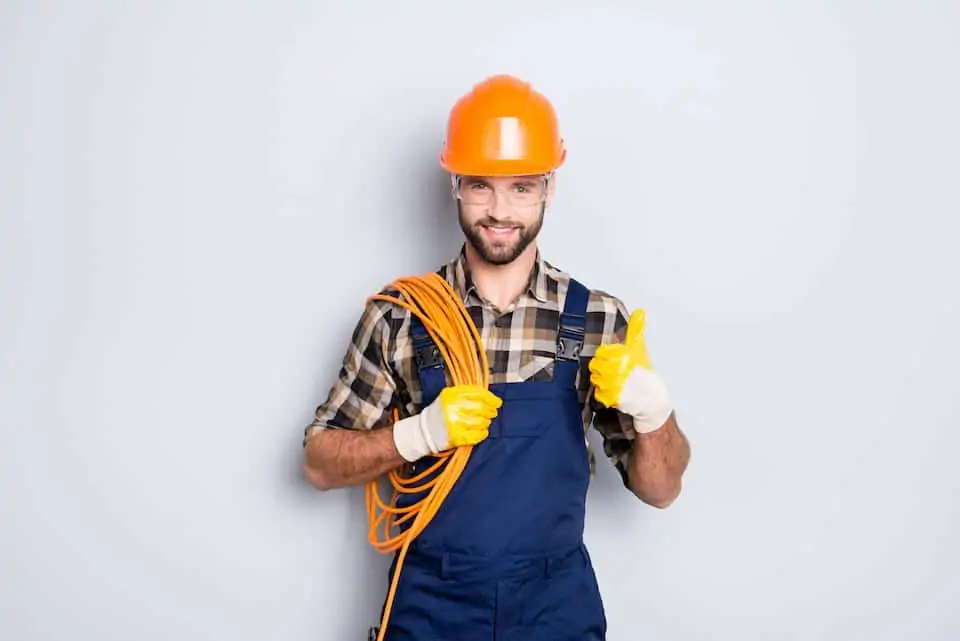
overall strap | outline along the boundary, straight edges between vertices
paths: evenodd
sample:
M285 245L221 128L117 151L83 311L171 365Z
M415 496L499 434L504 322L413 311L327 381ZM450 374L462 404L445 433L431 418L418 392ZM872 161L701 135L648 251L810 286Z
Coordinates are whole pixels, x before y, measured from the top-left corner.
M556 356L553 379L555 383L563 387L574 388L580 363L580 355L584 344L587 307L590 293L589 289L579 282L571 278L567 289L564 308L559 320Z
M446 384L444 364L441 353L419 318L415 314L411 314L411 333L413 341L414 357L414 366L419 378L423 397L420 407L425 407L435 399Z

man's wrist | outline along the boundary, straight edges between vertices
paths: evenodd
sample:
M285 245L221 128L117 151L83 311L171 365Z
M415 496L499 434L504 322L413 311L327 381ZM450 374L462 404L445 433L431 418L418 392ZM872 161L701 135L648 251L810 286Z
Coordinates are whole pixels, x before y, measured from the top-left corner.
M430 453L430 445L421 426L421 416L417 414L397 421L393 426L393 439L395 447L402 458L409 462L414 462Z
M437 454L447 448L446 429L442 411L438 403L431 403L418 414L402 419L394 424L393 430L394 442L396 449L405 460L412 462L431 454Z
M621 393L620 410L632 417L635 430L639 433L652 433L664 425L673 411L672 403L665 384L659 375L652 371L638 365L631 372L624 383Z
M639 415L632 415L634 429L637 433L644 434L652 433L658 430L665 425L673 411L672 407L665 406L655 413L646 413Z

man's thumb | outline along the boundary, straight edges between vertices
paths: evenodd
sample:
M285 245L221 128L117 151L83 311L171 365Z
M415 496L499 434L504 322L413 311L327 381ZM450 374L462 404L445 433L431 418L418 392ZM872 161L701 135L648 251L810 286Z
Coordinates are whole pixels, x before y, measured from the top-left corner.
M628 322L625 343L629 345L639 342L642 343L644 338L645 320L645 313L643 309L637 309L632 313Z

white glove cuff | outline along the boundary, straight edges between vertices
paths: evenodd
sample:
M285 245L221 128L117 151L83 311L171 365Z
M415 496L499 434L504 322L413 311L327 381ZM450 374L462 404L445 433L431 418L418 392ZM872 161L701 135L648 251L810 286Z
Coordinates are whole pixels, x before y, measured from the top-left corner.
M408 462L414 462L427 455L439 453L448 447L446 426L439 403L435 402L428 405L421 413L402 419L394 424L393 431L394 443L400 455Z
M625 381L620 395L619 408L624 412L633 416L635 429L639 433L649 433L657 430L665 423L673 410L667 389L659 375L641 366L635 366Z

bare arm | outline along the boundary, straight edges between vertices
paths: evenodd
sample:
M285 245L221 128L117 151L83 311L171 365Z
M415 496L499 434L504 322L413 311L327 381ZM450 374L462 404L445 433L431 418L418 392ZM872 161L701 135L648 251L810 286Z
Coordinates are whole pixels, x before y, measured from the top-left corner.
M302 470L307 481L315 488L325 490L347 486L362 485L404 462L394 444L392 421L389 416L391 407L398 405L397 384L391 371L390 356L393 350L387 304L373 302L367 304L355 328L338 376L324 403L316 410L314 419L305 430L303 445L304 451Z
M630 488L636 496L649 505L660 508L667 508L680 494L683 474L687 467L690 455L690 447L687 439L680 429L672 412L665 424L654 432L636 435L627 461L627 472Z
M594 413L594 424L603 436L605 450L620 472L626 486L642 501L653 507L666 508L674 502L681 492L682 480L690 458L690 444L679 428L665 384L652 370L644 339L645 313L639 309L629 315L621 300L607 298L604 310L609 318L615 307L612 333L603 338L588 366L592 383L590 409ZM597 400L602 392L603 400Z
M306 442L303 474L312 486L320 490L326 490L349 486L362 485L405 463L395 447L393 436L393 425L367 430L326 429L318 432Z

